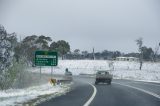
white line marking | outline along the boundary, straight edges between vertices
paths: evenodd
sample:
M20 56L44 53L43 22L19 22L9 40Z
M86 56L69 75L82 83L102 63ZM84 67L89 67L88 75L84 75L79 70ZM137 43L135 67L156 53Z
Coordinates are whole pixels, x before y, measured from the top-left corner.
M148 83L149 82L141 82L143 84L149 85L158 86L160 87L160 85ZM139 82L137 82L139 83L141 83Z
M133 83L138 84L151 85L160 87L160 85L148 83L148 82L135 81L130 81L132 82L128 82L125 84Z
M156 86L160 87L160 84L159 86L160 83L158 83L157 84L154 82L146 82L142 80L128 80L131 81L133 83L143 84ZM129 81L128 83L130 83ZM155 84L154 85L154 83L155 83Z
M140 91L146 93L159 99L160 99L160 95L158 95L149 91L139 88L128 85L117 83L116 82L112 82L112 83L122 85L120 86L124 86L132 88Z
M89 106L91 102L92 102L96 95L97 91L96 87L93 85L89 83L92 87L93 87L94 91L91 97L90 98L83 106Z

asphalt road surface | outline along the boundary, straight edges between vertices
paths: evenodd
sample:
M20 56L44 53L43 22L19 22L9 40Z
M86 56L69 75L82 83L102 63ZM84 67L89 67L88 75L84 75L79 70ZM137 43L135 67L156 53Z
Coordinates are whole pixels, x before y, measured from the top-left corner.
M71 91L69 92L65 95L51 99L51 100L39 104L39 106L88 106L86 105L93 106L160 106L160 84L148 82L132 81L128 80L124 80L116 79L118 80L113 80L111 85L104 84L94 85L94 78L80 77L75 77L74 80L74 84Z

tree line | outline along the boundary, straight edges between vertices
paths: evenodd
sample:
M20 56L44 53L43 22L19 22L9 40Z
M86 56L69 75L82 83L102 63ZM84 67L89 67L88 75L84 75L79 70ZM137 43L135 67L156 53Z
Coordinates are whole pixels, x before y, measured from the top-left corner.
M51 37L47 37L43 35L38 36L37 35L33 35L25 37L22 41L18 42L18 43L14 50L15 50L15 57L17 62L19 62L19 60L23 59L24 61L25 59L28 64L32 64L33 66L34 62L35 51L40 50L50 51L54 51L58 52L59 56L63 58L64 55L70 51L70 47L69 43L63 40L56 41L58 42L52 40Z
M76 49L72 52L68 52L65 56L66 59L88 59L93 60L91 59L102 60L115 60L117 56L118 57L131 57L142 58L144 62L145 61L151 61L155 62L159 60L160 60L160 55L156 54L153 50L152 48L149 48L145 46L144 46L140 49L142 49L143 57L141 57L141 52L139 52L125 53L118 51L112 51L104 50L101 52L94 52L96 53L85 51L81 51L78 49Z
M11 43L11 45L10 49L7 49L12 51L14 55L13 54L13 58L15 58L16 62L18 62L22 60L25 61L28 65L30 64L34 64L34 54L36 50L44 50L57 51L59 55L62 59L95 59L112 60L117 59L115 58L120 56L129 57L135 57L140 59L140 62L142 58L145 61L158 61L156 60L160 59L160 55L158 55L159 46L156 47L154 51L152 48L143 45L143 41L142 38L137 39L136 41L138 48L138 52L135 51L134 53L125 53L118 51L112 51L104 50L101 52L95 52L81 51L80 49L76 49L72 51L71 52L70 44L66 41L65 40L53 41L52 38L47 36L41 35L40 36L36 35L27 36L23 39L20 41L17 40L17 35L16 33L8 34L4 27L1 24L0 29L1 33L1 40L6 39ZM2 53L3 49L4 47L1 47L1 51ZM2 41L1 43L0 47L2 45ZM0 57L1 59L2 57L2 56ZM4 38L2 37L5 36ZM7 48L7 45L6 47Z

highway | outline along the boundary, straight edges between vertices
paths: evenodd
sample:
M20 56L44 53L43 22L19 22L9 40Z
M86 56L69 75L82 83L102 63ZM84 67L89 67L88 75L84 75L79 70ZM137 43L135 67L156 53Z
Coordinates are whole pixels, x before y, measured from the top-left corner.
M104 84L94 85L94 78L80 77L74 77L74 83L72 87L72 90L66 94L52 99L48 101L42 103L37 106L88 106L86 105L93 106L160 106L160 84L156 83L147 82L135 81L127 80L115 79L113 80L111 85Z

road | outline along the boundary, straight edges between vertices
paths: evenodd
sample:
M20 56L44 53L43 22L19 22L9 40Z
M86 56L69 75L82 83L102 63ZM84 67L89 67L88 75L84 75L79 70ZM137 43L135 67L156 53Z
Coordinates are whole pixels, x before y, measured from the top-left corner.
M51 100L44 102L38 105L39 106L87 106L88 104L91 106L160 106L160 84L148 82L144 82L127 80L113 80L112 84L110 85L104 84L94 85L94 80L93 78L79 77L75 77L74 80L74 84L71 91L65 95L51 99Z

